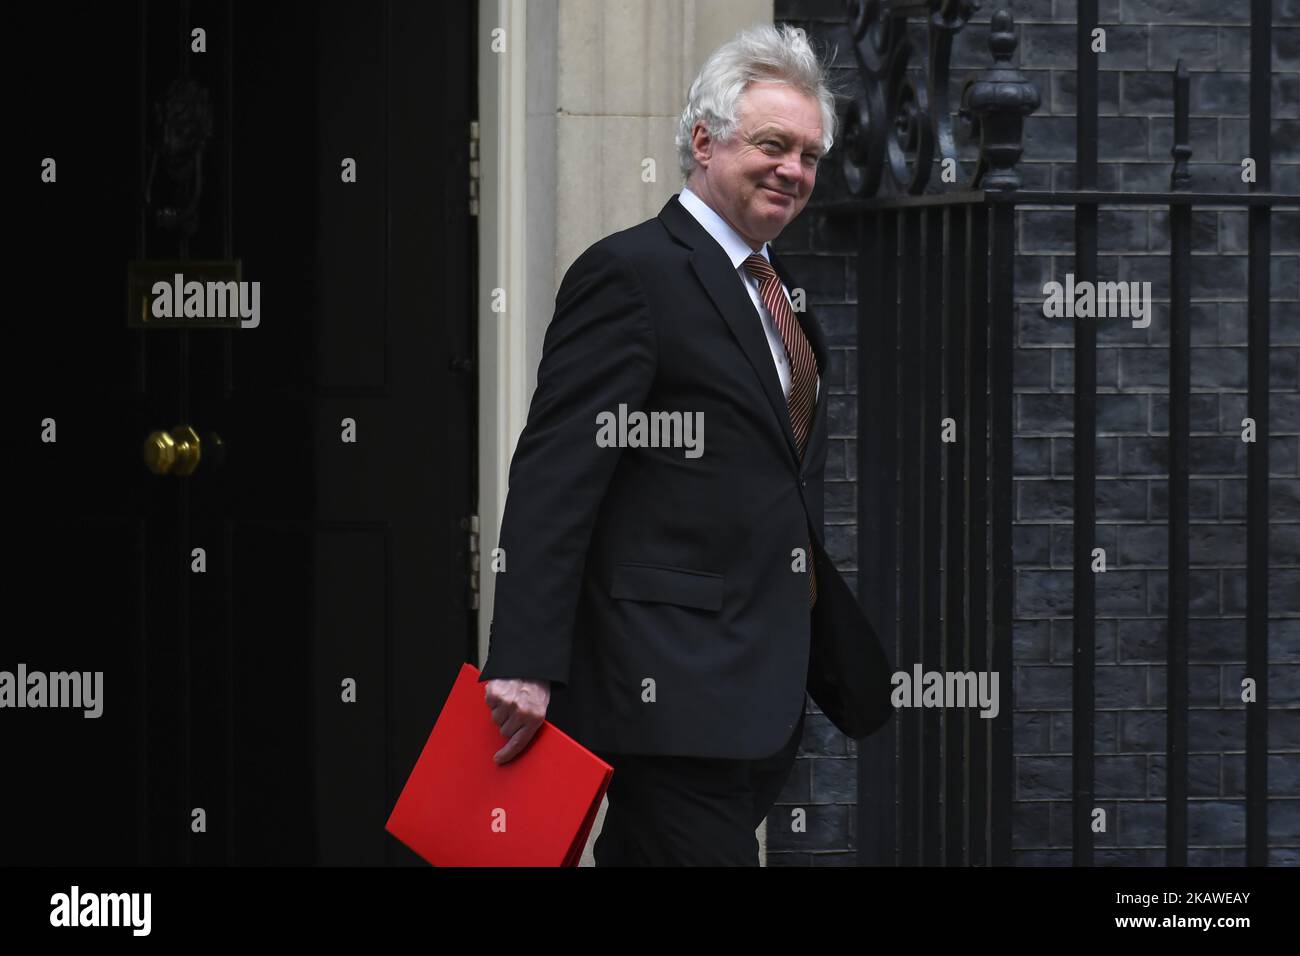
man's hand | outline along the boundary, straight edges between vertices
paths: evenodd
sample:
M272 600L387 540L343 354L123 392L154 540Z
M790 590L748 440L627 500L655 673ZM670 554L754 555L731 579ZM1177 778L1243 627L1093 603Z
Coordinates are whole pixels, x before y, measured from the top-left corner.
M494 679L486 682L485 701L503 736L510 738L507 744L493 756L498 765L507 763L524 750L543 722L549 702L550 680Z

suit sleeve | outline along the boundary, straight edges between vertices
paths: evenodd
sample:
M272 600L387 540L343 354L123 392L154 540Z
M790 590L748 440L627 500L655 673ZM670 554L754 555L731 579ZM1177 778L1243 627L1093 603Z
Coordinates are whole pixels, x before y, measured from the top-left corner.
M623 449L597 446L597 414L617 411L621 402L631 410L640 407L651 389L657 367L657 342L645 292L634 270L599 242L586 250L567 271L557 295L555 314L545 334L536 390L511 463L499 545L504 550L505 572L497 572L489 654L479 681L500 678L546 679L561 685L568 683L576 613L589 544L597 514Z

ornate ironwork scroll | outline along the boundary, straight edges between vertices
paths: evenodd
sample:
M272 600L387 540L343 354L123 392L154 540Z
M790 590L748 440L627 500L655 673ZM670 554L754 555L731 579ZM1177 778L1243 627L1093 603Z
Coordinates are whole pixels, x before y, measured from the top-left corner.
M848 187L861 197L885 193L919 194L927 190L936 161L953 172L951 188L1015 189L1020 181L1013 167L1021 154L1023 117L1039 106L1038 89L1009 63L1016 44L1012 16L1004 10L994 15L989 40L995 64L966 83L959 114L948 103L953 39L979 8L978 0L847 0L849 27L864 88L848 105L842 118L844 143L843 168ZM972 177L962 175L954 126L957 117L965 121L967 136L980 144L979 162Z

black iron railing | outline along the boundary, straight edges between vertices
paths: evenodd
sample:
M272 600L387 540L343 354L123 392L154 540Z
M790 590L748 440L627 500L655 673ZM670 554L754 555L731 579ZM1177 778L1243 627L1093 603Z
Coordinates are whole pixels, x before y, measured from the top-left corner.
M1188 76L1181 63L1170 77L1176 129L1169 192L1098 191L1098 61L1089 48L1098 20L1098 0L1078 0L1075 188L1069 191L1023 191L1018 173L1024 118L1039 106L1039 92L1011 63L1017 40L1010 13L993 15L989 41L994 66L971 77L955 110L948 95L953 39L976 10L971 0L849 0L849 20L863 88L845 110L841 153L852 198L819 207L830 215L857 217L859 228L858 581L895 581L898 587L862 588L880 596L873 610L900 670L987 671L1000 675L1001 708L995 719L983 719L972 709L900 709L896 734L869 738L859 750L859 850L861 863L977 865L1010 864L1013 775L1012 376L1016 209L1033 205L1073 209L1075 282L1098 281L1098 209L1140 205L1168 207L1170 228L1169 512L1166 847L1170 866L1187 862L1189 517L1188 509L1192 210L1209 206L1248 210L1248 410L1257 430L1247 458L1247 672L1257 683L1256 701L1246 709L1247 863L1267 862L1268 684L1267 680L1270 219L1273 208L1297 206L1297 197L1270 193L1271 0L1251 0L1250 144L1256 175L1248 193L1196 192L1189 167ZM1075 322L1074 358L1072 834L1075 865L1093 862L1095 653L1096 329L1092 322ZM978 161L963 165L957 147L961 134L978 144ZM939 423L954 422L958 441L943 442Z

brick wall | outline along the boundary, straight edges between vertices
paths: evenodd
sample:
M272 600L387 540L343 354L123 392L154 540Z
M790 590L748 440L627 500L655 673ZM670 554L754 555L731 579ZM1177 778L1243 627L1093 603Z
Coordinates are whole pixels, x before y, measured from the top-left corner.
M1099 278L1151 282L1156 305L1149 329L1098 319L1097 545L1106 549L1108 572L1097 577L1096 793L1110 826L1096 841L1098 865L1164 864L1164 681L1167 523L1168 226L1164 208L1101 210ZM1014 485L1015 659L1013 848L1019 865L1070 864L1073 321L1042 317L1042 286L1073 269L1073 211L1024 209L1017 214ZM1201 210L1193 222L1190 583L1189 862L1194 865L1244 865L1245 713L1238 696L1245 655L1245 446L1239 437L1246 396L1246 215L1238 210ZM1132 191L1168 189L1172 127L1171 69L1181 56L1191 72L1192 190L1238 191L1248 137L1249 4L1218 0L1100 0L1108 52L1100 56L1099 187ZM1273 218L1271 358L1269 846L1272 864L1300 864L1300 215L1278 211ZM856 588L856 274L854 225L809 211L774 243L804 285L832 346L826 512L829 553ZM1039 86L1043 105L1027 122L1022 172L1026 188L1065 189L1074 186L1074 0L989 0L957 45L953 87L959 89L968 69L988 66L987 22L994 9L1010 8L1019 26L1015 63ZM854 865L856 774L854 747L812 706L796 768L768 824L768 865ZM1272 191L1300 194L1300 0L1274 0ZM803 26L825 47L839 46L833 63L840 88L857 87L856 70L839 0L776 0L775 19ZM820 171L814 202L846 195L835 151ZM790 810L807 808L808 833L790 833Z

